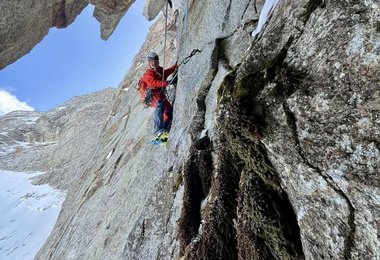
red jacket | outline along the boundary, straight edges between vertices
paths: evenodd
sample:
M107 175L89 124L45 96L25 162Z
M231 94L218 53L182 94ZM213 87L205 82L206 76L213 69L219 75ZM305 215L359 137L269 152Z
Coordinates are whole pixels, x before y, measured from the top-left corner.
M155 104L159 99L165 100L166 98L165 94L163 90L163 89L169 85L167 81L166 82L167 77L173 73L177 67L177 65L176 64L171 67L163 71L163 68L159 66L156 70L149 68L147 69L142 78L142 79L148 86L148 88L152 89L153 95L153 99L151 103L151 106L155 106ZM163 77L164 74L164 79Z

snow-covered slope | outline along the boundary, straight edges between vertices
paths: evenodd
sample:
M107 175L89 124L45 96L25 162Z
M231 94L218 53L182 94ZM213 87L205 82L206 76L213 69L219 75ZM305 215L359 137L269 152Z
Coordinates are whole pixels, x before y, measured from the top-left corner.
M56 222L65 196L65 192L70 181L74 182L79 176L73 172L81 167L77 162L78 153L86 157L94 146L109 115L111 103L115 90L110 88L88 95L73 98L61 106L47 112L14 111L0 117L0 255L0 259L14 260L25 259L33 259L48 237ZM52 185L32 185L32 178L35 184L48 183ZM60 187L62 191L50 187Z
M16 260L29 259L33 259L36 254L47 238L54 226L64 199L64 193L54 189L48 185L32 185L32 178L43 173L31 173L6 171L0 170L0 259Z

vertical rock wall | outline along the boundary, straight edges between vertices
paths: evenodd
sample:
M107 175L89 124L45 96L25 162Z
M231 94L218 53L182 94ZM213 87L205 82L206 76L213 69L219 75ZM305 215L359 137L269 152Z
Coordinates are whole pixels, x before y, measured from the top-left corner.
M169 144L165 147L153 147L149 145L152 111L143 110L138 103L135 88L142 59L149 49L161 50L162 40L147 41L121 85L130 89L124 93L121 89L114 103L113 118L108 122L100 145L76 189L76 193L66 202L55 231L39 254L39 258L86 258L171 259L180 256L190 259L213 259L226 257L230 259L327 259L378 258L378 210L378 137L378 49L376 44L379 34L376 20L378 16L377 3L358 3L352 8L344 1L283 1L278 3L263 31L253 38L250 34L256 27L264 1L240 1L204 2L190 1L187 34L183 35L185 23L185 1L175 3L179 8L177 27L177 44L171 43L181 59L196 47L202 51L180 68L176 94L173 126ZM157 35L161 21L152 30L150 36ZM157 42L155 48L148 45Z
M178 11L170 10L166 61L168 66L177 59L182 60L194 49L202 50L180 67L177 91L170 90L171 99L175 96L173 125L167 147L150 146L152 131L152 109L145 110L139 103L136 88L137 81L145 69L144 57L151 49L163 55L164 18L160 18L151 29L146 42L134 59L132 67L122 82L113 103L112 111L90 159L83 161L75 174L81 176L71 186L54 230L36 259L174 259L181 257L192 259L375 259L380 256L379 223L379 136L380 122L379 115L379 3L375 1L279 0L262 31L252 37L266 2L262 0L189 1L189 10L183 0L172 3ZM157 6L145 5L153 12Z

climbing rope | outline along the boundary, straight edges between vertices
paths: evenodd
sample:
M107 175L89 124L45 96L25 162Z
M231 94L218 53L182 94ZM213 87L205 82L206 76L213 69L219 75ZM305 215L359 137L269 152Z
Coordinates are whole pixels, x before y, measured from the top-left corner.
M168 0L166 1L165 14L165 27L164 42L163 59L163 71L162 80L162 84L163 86L165 75L165 71L166 55L166 49L167 33L167 29L168 13L168 6L169 2Z
M191 54L186 57L178 64L177 68L173 74L171 80L169 82L169 86L173 84L172 83L176 78L178 74L179 70L179 68L182 64L186 64L190 59L193 56L198 52L200 52L202 51L198 49L194 49L191 53ZM173 89L169 94L168 97L169 101L170 100L172 95L174 91ZM168 92L167 91L165 87L166 94L165 92L166 96ZM173 88L175 88L177 83L174 83L175 87Z
M171 85L173 80L175 79L178 74L179 70L178 68L182 65L188 63L192 56L193 57L197 52L201 53L201 50L197 49L194 49L191 53L191 54L184 58L177 66L177 68L174 73L171 80L169 81L169 85Z
M177 76L179 71L178 68L183 64L185 64L189 62L190 58L194 56L197 53L202 51L198 49L193 49L191 53L191 54L186 57L184 57L182 61L177 65L177 68L173 75L171 80L169 81L169 85L171 85L173 81ZM165 74L164 76L165 62L166 50L167 30L168 11L168 7L169 1L167 0L166 3L165 13L166 15L165 24L164 45L164 49L163 68L162 83L164 82ZM185 23L184 25L183 44L184 48L183 49L183 56L185 56L186 50L186 43L188 18L189 8L189 0L186 0Z
M186 44L187 30L188 20L189 4L189 0L186 0L186 4L185 17L184 27L183 42L184 42L183 45L184 45L183 52L183 56L185 55L186 51ZM185 60L185 58L182 59Z

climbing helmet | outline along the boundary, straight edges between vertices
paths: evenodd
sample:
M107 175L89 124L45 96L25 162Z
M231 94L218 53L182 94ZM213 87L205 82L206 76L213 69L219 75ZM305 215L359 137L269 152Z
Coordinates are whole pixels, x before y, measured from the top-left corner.
M159 58L158 54L154 52L150 52L147 57L147 58L148 61L157 60L158 62Z

